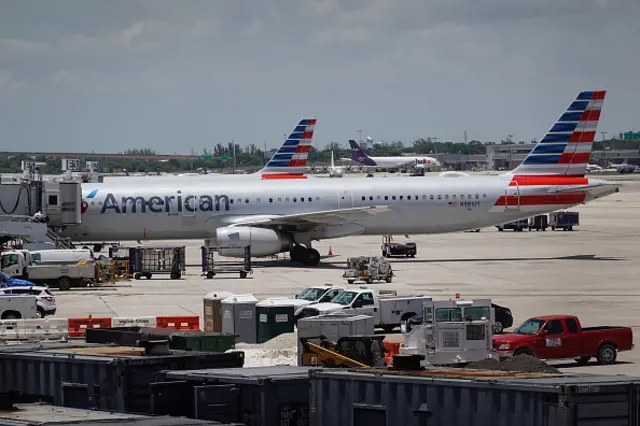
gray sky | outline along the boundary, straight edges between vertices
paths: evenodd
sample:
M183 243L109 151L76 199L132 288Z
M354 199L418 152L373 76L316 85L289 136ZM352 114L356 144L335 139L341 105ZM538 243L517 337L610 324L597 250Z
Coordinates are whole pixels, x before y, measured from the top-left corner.
M604 89L608 91L599 131L618 132L638 128L640 91L640 0L192 0L174 1L0 0L0 150L86 151L115 152L128 148L152 148L161 153L186 153L232 139L241 144L276 147L302 116L317 117L315 146L358 137L358 129L377 140L413 140L417 137L437 136L441 140L462 140L465 128L470 139L497 140L513 133L516 140L540 138L580 90Z

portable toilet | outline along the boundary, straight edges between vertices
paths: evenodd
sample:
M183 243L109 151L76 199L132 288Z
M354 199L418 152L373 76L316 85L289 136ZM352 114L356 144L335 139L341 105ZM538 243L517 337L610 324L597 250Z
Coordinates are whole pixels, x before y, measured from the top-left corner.
M233 296L233 293L225 291L219 292L214 291L207 294L203 297L204 319L204 331L220 333L222 332L222 320L221 301L226 298Z
M281 334L294 332L294 317L295 307L293 302L289 298L272 298L264 300L256 304L256 315L258 320L257 325L257 339L258 343L263 343L276 337Z
M234 295L221 300L222 322L222 334L233 334L237 336L237 342L252 343L256 343L256 303L259 301L251 294L246 294L242 295Z

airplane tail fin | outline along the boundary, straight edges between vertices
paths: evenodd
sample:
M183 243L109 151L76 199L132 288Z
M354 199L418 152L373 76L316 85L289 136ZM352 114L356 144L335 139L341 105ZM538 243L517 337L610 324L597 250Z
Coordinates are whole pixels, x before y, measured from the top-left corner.
M281 146L265 166L258 174L276 174L299 175L305 173L309 151L311 147L314 130L317 120L312 118L308 118L300 121Z
M334 162L334 158L333 149L331 152L331 163L330 165L331 169L335 168Z
M601 111L605 97L606 91L600 90L598 91L582 91L575 99L538 144L534 148L520 165L509 173L517 176L530 175L565 176L584 177L592 150Z
M368 156L361 148L358 143L354 140L348 140L351 148L351 159L356 162L367 165L374 166L376 165L375 161Z

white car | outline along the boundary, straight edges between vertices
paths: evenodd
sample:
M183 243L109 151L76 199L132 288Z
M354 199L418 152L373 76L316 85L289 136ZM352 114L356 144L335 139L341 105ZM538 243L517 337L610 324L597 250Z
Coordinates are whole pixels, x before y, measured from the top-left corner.
M43 318L46 316L55 314L57 308L55 298L47 286L8 286L0 289L0 297L4 295L29 295L36 296L37 300L37 311L38 317Z

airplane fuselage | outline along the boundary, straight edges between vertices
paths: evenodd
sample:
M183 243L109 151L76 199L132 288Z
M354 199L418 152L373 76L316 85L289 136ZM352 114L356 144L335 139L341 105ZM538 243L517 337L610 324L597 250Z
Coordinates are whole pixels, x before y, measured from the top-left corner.
M576 205L588 200L586 190L550 195L549 188L595 181L584 178L535 178L514 185L512 175L466 177L417 179L409 177L387 178L351 178L346 186L344 180L324 179L263 180L233 179L201 179L189 178L153 183L83 184L83 205L82 224L69 227L60 233L77 241L159 240L209 238L215 235L216 228L229 226L234 219L262 215L285 215L316 212L365 206L388 206L391 210L353 221L354 234L424 234L460 231L499 224Z

